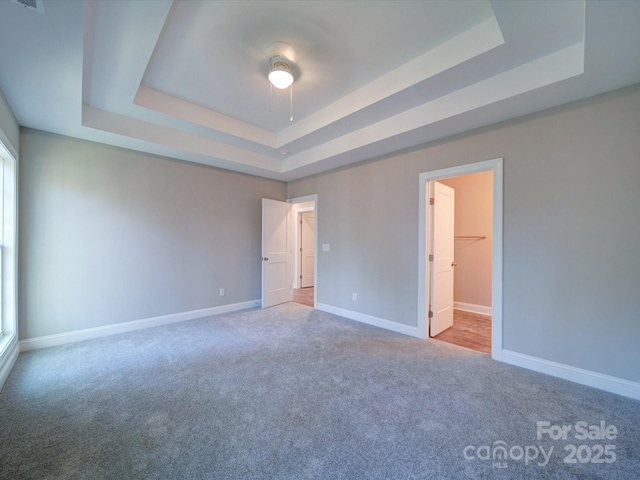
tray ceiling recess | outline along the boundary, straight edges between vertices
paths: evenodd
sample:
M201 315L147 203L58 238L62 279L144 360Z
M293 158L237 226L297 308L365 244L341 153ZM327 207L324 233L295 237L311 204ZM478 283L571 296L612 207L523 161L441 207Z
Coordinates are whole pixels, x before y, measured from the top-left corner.
M7 19L0 30L0 84L21 125L261 176L289 180L417 146L441 138L639 82L640 68L634 58L640 46L637 24L640 20L640 2L528 1L460 1L398 2L394 1L288 2L281 1L203 2L159 0L124 1L44 1L46 12L39 15L15 2L0 3L0 18ZM278 65L293 74L293 87L272 88L267 77L277 55L287 61ZM32 41L19 44L8 42L27 30Z

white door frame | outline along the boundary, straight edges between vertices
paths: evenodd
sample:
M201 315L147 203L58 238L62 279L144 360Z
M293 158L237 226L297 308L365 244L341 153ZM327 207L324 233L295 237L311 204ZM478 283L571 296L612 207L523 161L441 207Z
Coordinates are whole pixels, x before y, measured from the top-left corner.
M427 247L428 223L427 225L428 181L488 171L493 171L493 234L492 257L492 341L491 354L493 359L502 361L502 300L503 226L503 158L496 159L421 173L419 177L419 222L418 263L419 267L418 278L418 335L422 338L432 341L428 335L428 320L427 316L428 308L428 297L427 292L430 288L430 280L428 274Z
M319 208L318 195L316 194L315 194L287 199L287 202L292 204L303 203L313 201L315 214L314 223L314 246L315 250L314 267L315 280L314 285L314 305L317 305L318 281L318 252L319 254L318 245L318 212ZM293 244L297 246L297 233L294 233L295 238ZM297 262L293 261L293 269L297 268ZM295 279L295 269L293 273ZM299 286L299 282L294 284Z

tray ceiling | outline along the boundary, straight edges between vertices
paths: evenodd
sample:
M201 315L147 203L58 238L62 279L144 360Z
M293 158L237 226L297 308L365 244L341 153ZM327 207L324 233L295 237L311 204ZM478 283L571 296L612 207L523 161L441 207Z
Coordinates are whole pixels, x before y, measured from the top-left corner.
M528 1L339 1L240 1L44 1L44 16L11 2L0 2L0 85L20 125L286 181L419 145L429 141L639 82L640 2ZM289 122L289 90L270 90L266 75L269 44L280 40L295 47L298 75L293 87L293 122Z

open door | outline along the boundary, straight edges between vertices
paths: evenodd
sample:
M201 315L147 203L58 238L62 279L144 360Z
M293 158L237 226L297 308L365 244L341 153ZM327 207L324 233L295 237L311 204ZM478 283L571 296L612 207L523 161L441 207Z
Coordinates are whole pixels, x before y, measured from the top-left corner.
M431 230L432 234L433 260L431 264L430 321L429 333L432 338L453 325L454 277L454 217L455 195L454 189L438 182L433 182L433 209Z
M262 308L264 308L291 301L292 297L291 270L291 204L284 202L262 198Z
M315 211L300 212L300 288L313 287L315 283L315 274L314 270L315 258Z

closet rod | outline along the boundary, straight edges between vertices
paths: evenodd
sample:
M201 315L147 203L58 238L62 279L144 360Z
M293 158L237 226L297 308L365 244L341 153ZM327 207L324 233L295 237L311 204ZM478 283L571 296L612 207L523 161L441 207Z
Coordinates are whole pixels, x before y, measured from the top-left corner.
M484 235L481 235L477 236L454 236L454 239L484 239L488 238Z

